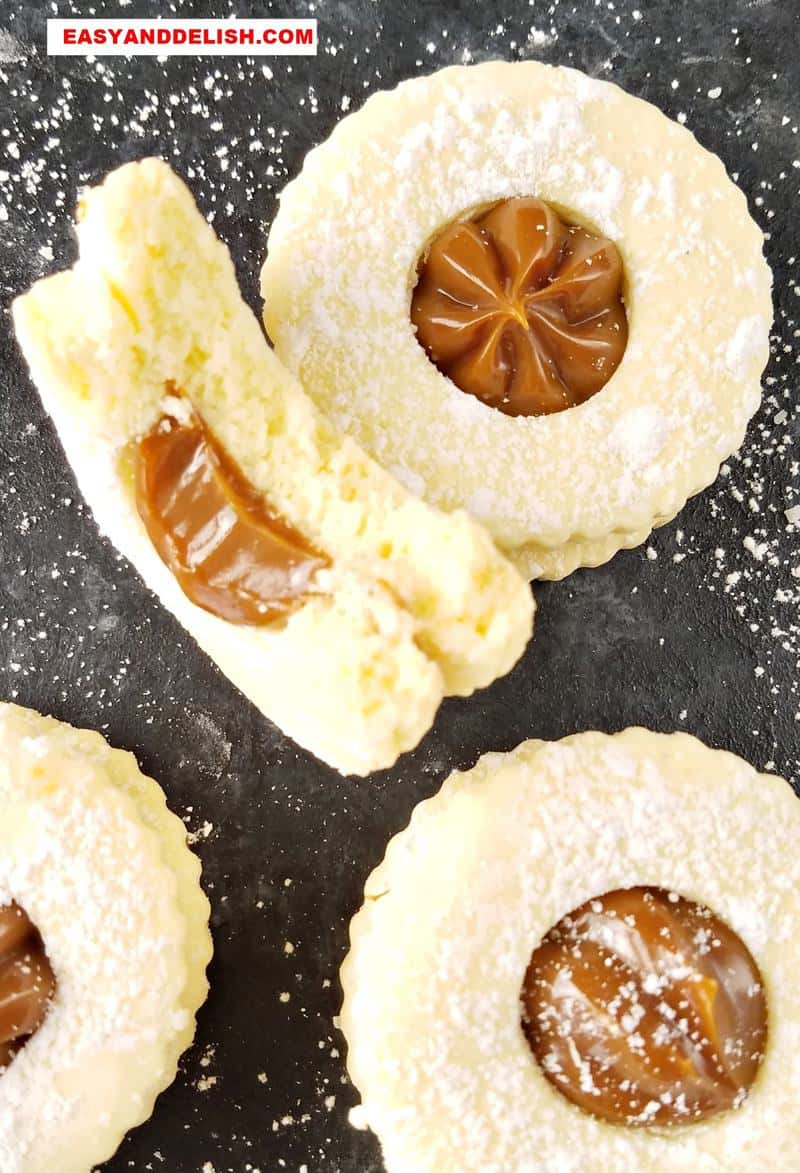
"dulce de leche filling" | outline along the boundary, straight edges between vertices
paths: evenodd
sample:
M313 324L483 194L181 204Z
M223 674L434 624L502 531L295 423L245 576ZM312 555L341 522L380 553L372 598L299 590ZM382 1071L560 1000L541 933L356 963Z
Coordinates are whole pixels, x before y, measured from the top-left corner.
M7 1067L19 1049L43 1022L56 982L39 934L23 910L16 904L0 907L0 1071Z
M266 625L289 614L304 602L312 588L315 573L329 561L273 509L248 480L199 416L189 411L188 422L165 414L136 446L136 505L154 546L187 595L196 605L235 624Z
M605 385L623 358L629 329L623 299L623 267L619 252L611 240L564 221L552 207L539 199L523 197L504 200L476 218L453 223L434 239L423 258L412 297L411 317L420 342L438 369L465 392L511 416L551 414L585 402Z
M740 1105L756 1078L767 1040L767 1008L760 972L741 938L706 908L660 889L644 887L615 891L588 902L564 918L549 932L533 954L522 988L523 1028L544 1075L565 1097L588 1112L610 1122L635 1126L674 1126L706 1118Z

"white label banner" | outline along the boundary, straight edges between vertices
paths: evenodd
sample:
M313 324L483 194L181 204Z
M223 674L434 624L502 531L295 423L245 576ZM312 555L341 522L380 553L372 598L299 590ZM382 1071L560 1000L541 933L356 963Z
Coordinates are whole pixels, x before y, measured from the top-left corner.
M47 55L52 56L234 56L317 55L317 21L313 19L283 20L255 19L69 19L47 19Z

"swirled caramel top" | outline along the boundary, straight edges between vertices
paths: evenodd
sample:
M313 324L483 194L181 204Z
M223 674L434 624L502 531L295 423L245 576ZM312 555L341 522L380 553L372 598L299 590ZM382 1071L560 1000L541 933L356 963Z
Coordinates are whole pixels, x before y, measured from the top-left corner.
M44 1019L56 982L39 934L23 910L16 903L0 908L0 1071L8 1065L21 1045L38 1029Z
M189 598L200 607L235 624L266 625L289 614L304 602L313 586L314 575L329 562L269 504L262 494L255 489L201 418L189 410L179 418L164 414L135 448L136 505L155 548Z
M626 349L628 328L623 299L623 265L614 243L584 228L564 222L554 208L536 198L510 198L476 218L453 223L434 239L423 259L412 298L411 317L419 340L436 366L462 390L511 416L552 414L580 404L601 390L618 366Z
M767 1008L760 972L742 940L708 909L660 889L642 887L615 891L585 904L561 920L534 951L522 989L523 1026L536 1059L548 1080L573 1103L601 1118L618 1124L673 1126L705 1118L740 1105L755 1080L767 1041Z

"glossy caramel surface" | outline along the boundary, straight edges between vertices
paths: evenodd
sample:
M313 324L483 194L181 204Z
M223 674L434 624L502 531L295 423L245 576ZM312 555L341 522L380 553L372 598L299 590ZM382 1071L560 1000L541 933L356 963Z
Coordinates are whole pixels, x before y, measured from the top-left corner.
M153 544L187 596L200 607L234 624L267 625L288 615L308 598L316 572L329 562L277 513L249 481L199 417L193 413L188 423L165 415L137 445L135 454L137 507Z
M0 907L0 1072L12 1060L17 1050L41 1025L55 989L55 978L39 935L24 911L16 904Z
M514 198L503 201L475 219L453 223L432 242L422 262L412 298L411 316L419 340L436 366L462 390L511 416L552 414L584 402L603 387L619 365L627 345L628 325L622 294L624 266L614 243L581 227L565 223L551 206L535 198Z
M686 1124L739 1106L755 1080L767 1040L767 1007L760 971L741 939L709 910L658 888L618 890L586 903L555 926L533 953L522 991L523 1027L536 1059L548 1080L574 1104L608 1121L633 1126Z

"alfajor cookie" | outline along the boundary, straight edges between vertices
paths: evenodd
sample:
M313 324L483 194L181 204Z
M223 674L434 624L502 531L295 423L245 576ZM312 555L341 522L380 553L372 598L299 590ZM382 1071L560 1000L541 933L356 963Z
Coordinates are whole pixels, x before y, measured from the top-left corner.
M132 755L109 747L98 733L76 729L13 704L0 704L0 1168L6 1173L85 1173L114 1153L127 1131L149 1118L156 1098L174 1079L179 1058L194 1038L196 1012L207 997L206 967L210 960L209 905L199 883L200 863L187 847L184 825L167 808L160 786L140 772Z
M286 187L270 232L262 279L265 324L280 358L299 375L324 411L415 492L440 508L467 508L529 577L561 578L579 566L597 566L675 516L688 498L714 480L721 462L737 449L760 399L760 378L769 353L771 275L762 255L763 237L720 160L652 105L574 70L529 61L448 68L372 96L308 154L300 174Z
M470 772L453 774L436 796L420 805L366 883L363 906L351 922L351 948L340 973L345 997L340 1021L348 1043L347 1067L363 1101L358 1116L378 1134L389 1173L529 1173L533 1169L608 1173L795 1168L800 1132L795 1105L800 1094L800 990L795 976L800 959L800 804L788 784L689 736L630 729L611 737L593 731L553 743L530 741L509 754L486 754Z

